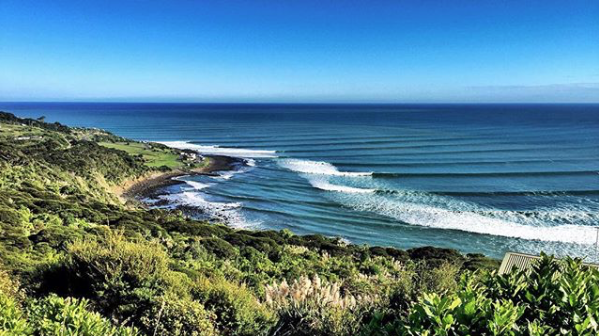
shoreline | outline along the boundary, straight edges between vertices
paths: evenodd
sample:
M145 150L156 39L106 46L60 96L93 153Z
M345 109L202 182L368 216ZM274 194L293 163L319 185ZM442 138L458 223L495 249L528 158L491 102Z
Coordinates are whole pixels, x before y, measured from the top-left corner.
M185 170L178 169L166 172L154 172L136 179L127 181L113 188L113 191L124 204L130 201L139 201L139 197L145 197L154 193L157 189L185 182L174 179L178 177L190 175L199 175L218 176L218 172L235 170L237 166L244 163L245 160L227 156L213 155L203 155L209 161L207 165L202 167Z

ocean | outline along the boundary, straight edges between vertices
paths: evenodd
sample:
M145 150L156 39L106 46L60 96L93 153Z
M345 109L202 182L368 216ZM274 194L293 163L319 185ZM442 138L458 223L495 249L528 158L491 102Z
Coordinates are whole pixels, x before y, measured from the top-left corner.
M457 249L465 253L480 253L499 258L507 251L534 253L542 251L559 255L573 255L596 261L599 253L595 246L599 230L599 105L441 105L368 105L196 104L48 103L0 103L0 109L25 117L46 116L46 121L57 121L70 126L98 127L132 139L162 142L174 147L194 149L201 153L227 155L244 158L246 164L235 171L224 173L217 177L201 176L183 177L187 183L169 187L169 194L162 196L173 205L186 205L236 227L252 229L289 229L298 234L321 234L340 237L352 243L408 248L427 245Z

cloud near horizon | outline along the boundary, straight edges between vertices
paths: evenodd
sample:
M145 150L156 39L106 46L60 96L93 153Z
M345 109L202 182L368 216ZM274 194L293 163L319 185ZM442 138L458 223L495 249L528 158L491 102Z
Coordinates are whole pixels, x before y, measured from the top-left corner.
M501 100L508 99L515 102L557 102L571 103L575 102L586 103L599 103L599 82L594 83L571 83L557 84L535 85L512 85L490 86L474 86L467 88L472 90L470 98L474 100L475 98L486 100L496 99Z

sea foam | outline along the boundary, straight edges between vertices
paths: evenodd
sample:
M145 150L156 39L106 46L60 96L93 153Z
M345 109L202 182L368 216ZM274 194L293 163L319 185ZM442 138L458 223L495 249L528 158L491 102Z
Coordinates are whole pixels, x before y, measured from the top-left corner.
M258 150L238 148L231 148L215 146L199 145L184 141L162 141L164 142L157 142L173 148L182 149L187 149L197 151L198 153L212 155L220 155L243 158L276 158L276 151L270 150Z
M184 181L185 183L195 190L200 190L205 189L211 186L210 184L207 184L194 181Z
M329 181L330 178L339 176L342 177L364 177L371 176L373 172L344 172L340 171L333 165L326 162L305 160L293 159L278 160L279 165L284 168L299 173L303 177L307 179L310 184L315 188L326 191L330 191L346 193L372 193L376 191L375 189L368 189L334 184Z
M207 201L201 193L195 192L185 191L181 193L163 195L159 197L175 204L196 208L201 211L209 217L213 219L221 220L236 228L246 228L255 227L256 223L248 223L239 211L242 207L242 203L234 202L229 203L223 202L215 202Z
M340 195L335 199L342 204L355 210L372 212L395 219L408 224L441 229L446 229L498 236L553 242L560 242L582 244L594 244L598 230L594 226L565 224L551 225L543 222L543 215L538 216L534 215L525 217L513 211L503 211L494 216L482 209L476 210L476 206L472 204L463 204L462 210L448 209L437 205L414 203L413 195L411 201L385 197L378 195L352 195Z
M373 189L359 188L347 186L339 185L332 184L326 181L317 179L309 179L308 180L313 187L323 190L328 191L332 191L348 193L373 193L377 190Z
M373 172L343 172L338 170L335 166L331 164L326 162L305 160L293 159L286 159L278 161L278 164L284 168L300 173L309 174L325 175L334 176L346 176L350 177L371 176Z

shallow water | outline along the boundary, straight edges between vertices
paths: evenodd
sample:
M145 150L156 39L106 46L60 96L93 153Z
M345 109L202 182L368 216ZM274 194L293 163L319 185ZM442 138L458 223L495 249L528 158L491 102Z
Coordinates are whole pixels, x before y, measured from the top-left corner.
M327 105L214 105L188 104L0 104L0 108L23 116L40 117L74 126L100 127L129 138L164 142L176 147L194 149L204 153L230 155L249 159L249 164L238 171L214 178L206 176L187 178L190 182L175 187L167 197L171 202L197 207L238 227L289 229L297 233L318 233L343 237L353 242L405 248L426 245L455 248L465 252L480 252L499 258L507 250L537 253L541 250L559 254L575 254L593 260L598 256L595 247L599 220L599 105L397 105L393 106Z

